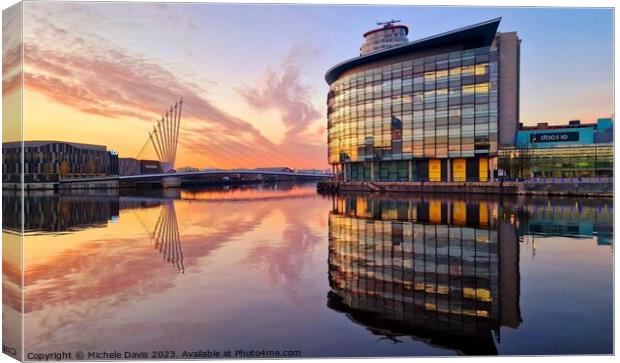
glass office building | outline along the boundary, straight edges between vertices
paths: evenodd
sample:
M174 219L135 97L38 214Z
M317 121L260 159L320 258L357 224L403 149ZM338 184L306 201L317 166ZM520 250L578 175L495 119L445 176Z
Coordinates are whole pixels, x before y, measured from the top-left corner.
M354 58L332 67L324 76L330 87L328 98L328 161L342 180L408 181L487 181L496 174L498 149L502 146L513 146L518 125L518 100L519 40L516 33L496 33L500 18L435 36L390 47Z

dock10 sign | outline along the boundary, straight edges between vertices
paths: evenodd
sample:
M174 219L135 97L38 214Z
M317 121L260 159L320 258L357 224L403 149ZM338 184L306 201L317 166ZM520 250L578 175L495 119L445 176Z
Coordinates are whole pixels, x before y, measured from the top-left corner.
M579 141L579 132L557 132L553 133L546 133L530 134L530 142L533 143L556 142L562 142Z

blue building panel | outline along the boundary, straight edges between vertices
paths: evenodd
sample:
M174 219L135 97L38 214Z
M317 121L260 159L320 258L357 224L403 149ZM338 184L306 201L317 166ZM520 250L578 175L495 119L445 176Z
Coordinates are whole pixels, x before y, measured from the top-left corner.
M606 143L613 142L613 121L609 118L600 118L596 124L588 125L582 125L578 127L556 127L533 129L527 129L519 130L516 135L516 146L520 148L548 148L575 145L588 145L596 143Z
M560 146L579 145L585 145L594 143L594 127L587 127L585 128L544 129L542 130L521 130L517 132L517 139L516 141L517 147L524 148L547 148Z
M595 143L613 143L613 122L611 118L600 118L597 123L597 131L595 135Z
M597 120L597 131L600 132L609 130L613 129L613 122L611 118L601 118Z

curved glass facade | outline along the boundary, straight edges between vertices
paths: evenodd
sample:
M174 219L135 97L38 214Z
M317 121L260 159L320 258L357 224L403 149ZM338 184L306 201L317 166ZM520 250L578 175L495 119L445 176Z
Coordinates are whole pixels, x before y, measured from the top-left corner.
M412 54L410 58L358 69L353 69L332 83L328 98L328 136L329 160L330 164L353 163L347 177L354 180L371 179L369 161L382 161L374 170L374 179L408 179L407 159L472 158L478 156L493 156L497 154L498 108L498 76L497 47L495 43L491 46L420 57ZM413 179L433 179L429 176L414 175Z

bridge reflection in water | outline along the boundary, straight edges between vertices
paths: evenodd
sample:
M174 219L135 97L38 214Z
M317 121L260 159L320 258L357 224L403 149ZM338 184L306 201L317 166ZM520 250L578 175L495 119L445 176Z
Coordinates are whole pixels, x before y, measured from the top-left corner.
M496 342L500 341L500 326L516 328L522 323L519 302L519 245L514 218L502 216L497 202L430 199L411 199L359 196L338 196L333 199L332 210L329 216L329 280L328 307L345 314L354 322L365 327L374 334L398 342L405 337L423 341L429 344L452 349L462 354L497 354Z
M165 261L173 265L179 271L184 273L185 268L183 264L183 254L177 219L173 200L166 200L162 205L161 211L151 236L154 246L162 256Z

